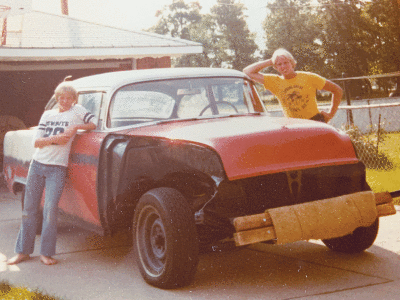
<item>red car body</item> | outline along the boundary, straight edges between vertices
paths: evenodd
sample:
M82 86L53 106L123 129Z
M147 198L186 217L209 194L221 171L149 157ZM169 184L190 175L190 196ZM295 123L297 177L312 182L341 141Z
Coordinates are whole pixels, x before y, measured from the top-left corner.
M151 284L164 288L186 285L192 280L197 266L199 243L205 244L232 237L235 232L232 222L235 218L260 213L270 209L308 203L369 190L365 177L365 167L358 159L351 141L346 134L326 124L314 121L271 117L265 110L253 84L243 73L231 70L186 68L182 69L128 71L97 75L72 81L80 95L79 102L93 112L98 119L98 129L91 132L79 132L73 142L68 170L68 179L59 207L63 215L74 223L104 234L112 233L122 228L133 228L137 260L144 279ZM31 140L34 129L6 133L4 144L4 173L9 189L15 192L23 189L33 149ZM366 229L370 237L356 249L339 248L340 252L362 251L372 245L378 230L377 221ZM46 109L56 108L53 98Z

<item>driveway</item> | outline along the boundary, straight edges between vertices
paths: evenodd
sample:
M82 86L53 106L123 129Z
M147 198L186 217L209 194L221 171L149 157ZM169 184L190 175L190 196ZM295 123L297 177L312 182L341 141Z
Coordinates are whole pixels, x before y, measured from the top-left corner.
M332 252L319 241L300 242L284 245L257 244L243 248L236 248L230 243L216 245L201 255L197 273L193 284L185 288L173 290L161 290L148 285L143 280L134 262L134 255L130 251L132 241L129 232L123 233L113 237L103 237L62 222L59 223L59 230L56 257L60 263L54 266L45 266L39 262L39 235L33 259L15 266L7 266L3 260L12 256L15 242L20 223L20 203L17 197L0 187L0 278L14 285L37 289L48 294L67 300L82 299L88 300L101 299L157 299L303 299L398 299L400 292L400 214L381 218L380 231L375 244L365 252L354 255L349 255Z

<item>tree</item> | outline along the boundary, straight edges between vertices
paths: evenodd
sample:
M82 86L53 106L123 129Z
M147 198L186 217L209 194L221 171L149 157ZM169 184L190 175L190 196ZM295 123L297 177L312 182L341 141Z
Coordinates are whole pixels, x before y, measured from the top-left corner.
M172 4L165 7L157 13L159 19L156 25L149 30L159 34L168 35L201 43L203 46L203 54L185 55L175 60L173 65L183 67L193 66L206 67L230 67L240 70L255 60L253 56L257 48L253 36L248 29L243 12L244 8L243 4L236 4L234 0L218 0L217 5L212 8L213 14L201 15L200 12L201 6L196 2L187 4L182 0L173 0Z
M387 73L396 71L400 71L400 1L396 0L371 0L371 2L365 5L365 12L369 18L370 22L373 27L373 33L374 37L368 46L373 59L369 62L370 69L373 74ZM397 90L400 90L400 77L397 77Z
M149 30L158 34L190 40L197 42L205 42L209 41L205 37L209 32L207 31L202 34L198 34L192 29L199 28L206 30L205 22L202 22L203 17L200 13L201 8L199 2L193 2L186 4L184 0L173 0L171 4L166 6L161 10L157 11L156 15L159 19L156 25L150 28ZM173 60L173 64L178 67L200 66L204 67L209 66L210 62L206 53L209 46L203 44L203 54L191 55L183 55L183 56Z
M321 18L311 9L310 0L277 0L266 5L269 11L263 24L263 28L266 35L266 48L264 52L265 59L271 57L274 51L279 48L285 48L294 55L298 63L296 68L307 71L317 71L322 74L327 74L325 62L325 55L321 43Z
M225 40L224 44L226 45L225 54L226 60L223 62L230 67L237 70L241 70L246 66L254 62L255 60L255 53L258 48L255 42L255 35L249 31L244 13L246 9L242 3L236 3L236 0L217 0L217 4L211 8L211 16L215 19L217 26L215 33L219 40L221 41Z
M203 53L195 55L186 55L181 58L178 63L178 66L187 66L210 67L221 67L229 58L226 53L225 50L228 46L225 38L217 33L217 25L214 18L208 14L207 15L203 15L202 20L198 23L190 26L189 31L192 40L201 43L203 46Z
M323 17L322 22L323 37L322 42L323 47L326 54L327 62L332 71L332 76L339 76L344 73L350 76L368 75L368 64L370 57L367 45L371 37L371 33L367 19L363 16L362 11L363 3L358 0L348 0L344 1L338 0L318 0L321 5L319 12Z
M201 6L200 6L199 2L192 2L188 4L185 3L184 0L173 0L171 4L166 6L161 10L157 11L156 15L159 19L156 25L149 29L149 30L158 34L164 35L168 34L173 37L184 39L190 39L189 32L189 26L196 23L200 21L202 17L200 13Z
M161 11L158 11L156 16L159 17L158 23L149 30L153 32L164 35L168 35L201 43L203 46L203 53L199 54L185 55L173 60L174 66L179 67L221 67L222 63L226 58L222 50L226 47L225 43L221 37L216 35L216 24L214 19L209 15L204 15L200 14L201 7L198 2L194 2L187 4L182 0L173 0L172 4L164 7Z

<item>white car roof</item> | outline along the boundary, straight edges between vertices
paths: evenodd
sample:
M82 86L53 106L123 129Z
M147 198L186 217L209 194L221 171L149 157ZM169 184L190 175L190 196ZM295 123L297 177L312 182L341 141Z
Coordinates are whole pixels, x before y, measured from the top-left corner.
M181 78L202 77L245 77L246 75L242 72L230 69L214 68L164 68L160 69L153 69L137 70L121 71L98 74L77 79L73 81L73 85L79 90L83 89L110 88L121 86L135 82L151 81L156 80Z

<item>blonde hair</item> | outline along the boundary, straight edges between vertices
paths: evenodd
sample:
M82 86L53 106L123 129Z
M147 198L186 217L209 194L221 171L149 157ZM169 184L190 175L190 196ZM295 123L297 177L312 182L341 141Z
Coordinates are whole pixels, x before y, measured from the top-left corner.
M64 81L57 86L54 93L55 95L56 100L58 101L58 97L62 94L64 94L66 93L72 96L76 103L78 99L78 93L76 89L70 84L72 83L66 82Z
M294 58L292 54L290 52L283 48L278 48L280 49L275 50L271 58L273 64L275 65L276 58L282 56L287 58L292 64L293 68L296 66L297 62Z

